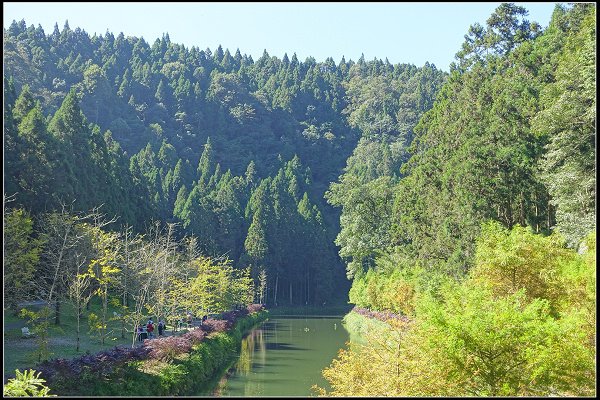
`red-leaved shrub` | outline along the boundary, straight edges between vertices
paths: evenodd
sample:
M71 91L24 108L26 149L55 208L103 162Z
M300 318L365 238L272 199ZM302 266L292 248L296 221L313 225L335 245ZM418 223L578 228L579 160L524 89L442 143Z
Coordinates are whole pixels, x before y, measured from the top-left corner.
M200 329L195 329L191 331L183 335L183 336L188 338L192 344L193 345L199 343L205 338L206 334L206 332Z
M407 322L409 321L409 318L403 315L394 313L389 311L372 311L368 309L360 307L355 306L352 311L369 318L373 318L385 322L389 320L401 320Z
M248 313L255 313L263 310L264 309L264 305L262 304L252 304L248 305L246 309L247 309Z
M207 333L214 332L224 332L230 329L238 319L250 314L263 310L264 306L260 304L251 304L246 307L222 313L219 319L210 318L203 322L201 328L192 330L182 335L156 338L157 339L146 339L142 346L133 348L123 347L117 347L94 354L86 354L73 359L58 358L42 362L35 367L37 371L41 372L41 376L50 384L61 381L67 383L79 380L84 376L92 379L99 380L113 372L119 367L131 361L151 359L170 360L179 354L191 351L192 346L203 341ZM358 313L373 313L368 310L362 309Z
M202 323L201 329L208 333L213 332L223 332L227 330L228 328L228 321L224 320L217 320L212 318L208 318L207 320Z
M89 375L98 379L111 373L116 368L130 361L146 359L151 350L143 347L131 348L119 347L115 347L95 354L86 354L73 359L68 359L58 358L45 361L37 365L36 369L47 382L51 383L55 380L62 380L77 379L84 371Z
M144 341L144 346L151 350L149 353L150 358L166 361L172 360L176 356L179 354L189 352L192 347L192 341L185 334L180 336L172 336L154 339L148 339Z

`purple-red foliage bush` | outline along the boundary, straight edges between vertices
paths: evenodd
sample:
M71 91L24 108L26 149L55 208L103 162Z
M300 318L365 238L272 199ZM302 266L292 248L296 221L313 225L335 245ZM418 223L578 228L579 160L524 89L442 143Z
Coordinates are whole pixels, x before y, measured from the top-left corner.
M83 373L94 379L99 379L110 374L117 368L128 362L148 359L169 360L182 353L189 352L193 345L203 341L207 333L214 332L224 332L230 329L238 319L265 309L263 304L251 304L244 308L230 311L221 314L221 319L210 318L203 322L200 329L195 329L182 335L165 337L145 340L142 346L133 348L117 347L94 354L86 354L74 359L57 358L37 364L36 369L47 382L74 380L81 379ZM368 310L363 309L359 313L365 312L373 313Z
M206 332L200 329L195 329L183 335L183 337L185 337L189 339L192 344L193 345L199 343L205 338L206 334Z
M154 339L145 339L143 346L149 349L149 353L148 354L150 359L167 360L171 360L177 355L191 351L193 345L202 342L206 336L206 332L201 329L194 329L184 334L176 336L161 337Z
M154 339L145 339L143 346L149 349L149 359L167 360L171 360L178 354L189 352L192 347L192 341L186 335L172 336Z
M264 305L260 304L252 304L242 308L233 310L225 312L221 314L219 319L210 318L203 322L201 328L208 333L211 332L222 332L229 329L234 325L237 320L246 316L252 313L258 312L264 309Z
M352 311L360 315L364 316L368 318L373 318L385 322L389 320L401 320L407 322L410 320L406 316L388 311L372 311L368 309L360 307L355 306Z
M246 309L247 309L248 313L255 313L263 310L264 309L264 305L262 304L252 304L248 305Z
M206 332L208 333L213 332L224 332L231 326L228 320L217 320L212 318L208 318L207 320L202 323L201 329Z
M118 367L130 361L141 360L146 358L149 353L149 349L142 347L134 348L114 347L114 348L102 351L95 354L88 354L72 359L59 358L45 361L36 366L36 370L40 372L42 377L50 383L54 380L67 379L77 379L85 372L94 377L99 378L107 375L111 373Z
M264 309L264 306L261 304L251 304L245 307L225 312L221 314L220 319L227 321L231 327L239 318L242 318L252 313L258 312Z

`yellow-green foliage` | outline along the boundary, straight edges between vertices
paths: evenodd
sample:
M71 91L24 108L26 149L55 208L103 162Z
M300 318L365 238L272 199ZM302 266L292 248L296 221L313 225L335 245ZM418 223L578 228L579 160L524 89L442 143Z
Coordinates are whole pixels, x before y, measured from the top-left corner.
M520 226L508 231L493 223L487 225L477 243L477 262L467 279L460 283L445 283L434 295L424 292L416 297L413 321L407 326L397 327L395 343L390 343L391 334L375 330L365 333L363 345L341 351L338 358L322 373L332 386L332 391L318 390L323 395L350 396L595 396L595 233L586 238L581 254L563 247L561 237L535 235ZM355 287L354 297L366 302L381 301L383 290L374 272ZM369 284L379 289L377 297L369 297Z
M452 395L515 396L548 395L556 394L589 395L593 392L595 379L594 366L595 351L585 344L585 333L580 328L582 316L574 314L565 319L554 318L550 312L548 301L543 299L528 300L523 289L500 298L492 294L491 289L468 283L445 289L442 302L430 300L424 301L421 305L419 322L414 329L413 336L403 344L420 350L425 357L422 364L413 373L424 367L437 370L445 382L455 389ZM427 386L421 389L427 391Z
M349 298L350 302L360 307L368 308L373 310L386 311L390 311L407 315L412 315L414 312L416 297L420 287L420 280L422 273L421 269L413 268L414 269L396 270L389 272L380 272L373 270L369 270L364 276L355 279L349 293Z
M565 290L564 267L581 262L580 257L573 251L565 248L564 239L559 234L553 234L547 237L535 234L526 228L518 226L509 231L496 221L484 225L477 244L475 258L476 264L471 273L471 278L481 285L490 285L496 295L503 296L525 289L528 299L543 298L549 301L553 309L557 309L561 298Z
M595 347L596 327L596 232L592 231L583 241L582 250L582 254L574 258L570 263L566 263L562 266L561 273L561 277L564 282L564 292L561 299L560 308L563 315L581 314L583 319L581 326L586 332L589 345Z
M358 344L365 344L365 339L373 330L380 336L385 336L390 333L392 328L389 324L374 318L369 318L355 312L351 312L343 317L343 324L345 328L349 333L350 342Z
M38 362L46 360L53 354L50 350L49 345L49 332L51 311L49 307L45 306L37 311L28 310L24 308L20 310L20 316L27 319L27 325L31 327L31 331L34 335L36 346L32 356L34 360Z
M18 312L18 303L24 299L29 295L33 285L36 267L39 261L44 238L35 238L33 235L33 220L29 214L23 209L11 209L5 208L4 215L4 258L3 262L4 270L4 297L5 305L10 307L13 311Z
M40 372L36 375L34 370L26 370L22 373L18 368L15 372L16 377L7 381L3 388L3 395L6 397L52 397L56 395L50 395L50 389L44 385L45 381L44 379L39 378Z
M249 269L239 270L234 268L230 260L217 260L202 256L192 260L193 275L187 282L177 278L171 278L171 284L173 288L170 298L176 308L183 308L191 311L196 315L203 315L207 313L223 312L232 309L237 305L252 303L253 291L253 283Z

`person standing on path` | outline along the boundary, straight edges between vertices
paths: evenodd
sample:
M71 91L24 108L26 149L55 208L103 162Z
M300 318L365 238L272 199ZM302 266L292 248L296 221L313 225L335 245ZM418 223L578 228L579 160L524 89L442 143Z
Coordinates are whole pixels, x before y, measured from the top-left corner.
M153 321L151 320L149 320L147 326L148 337L150 338L154 337L153 332L154 328Z

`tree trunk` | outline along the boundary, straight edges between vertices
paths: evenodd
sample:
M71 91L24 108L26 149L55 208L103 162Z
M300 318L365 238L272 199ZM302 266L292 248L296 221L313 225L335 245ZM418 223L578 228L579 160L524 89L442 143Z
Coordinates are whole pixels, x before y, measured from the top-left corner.
M524 200L524 198L523 191L522 193L521 191L520 198L519 206L520 208L520 217L519 215L520 220L520 224L521 226L525 226L526 225L525 220Z
M128 304L127 293L128 291L128 284L127 280L129 272L128 273L129 261L129 244L128 240L129 236L129 228L127 225L125 232L124 238L125 242L125 252L126 258L123 270L123 284L122 305L127 308Z
M535 207L536 227L536 233L539 233L539 215L538 211L537 196L536 198L536 202L534 203Z
M59 325L60 323L60 302L57 298L55 301L55 319L54 323L55 325Z
M278 274L276 277L275 287L274 302L275 306L277 306L277 299L278 283Z
M107 289L105 286L103 293L103 305L102 326L102 333L101 342L104 346L106 337L107 325L106 319L107 311L107 301L108 303L107 296Z
M77 325L77 330L76 347L76 351L79 352L80 350L80 318L82 313L81 312L81 306L79 303L77 306L77 313L76 317Z

